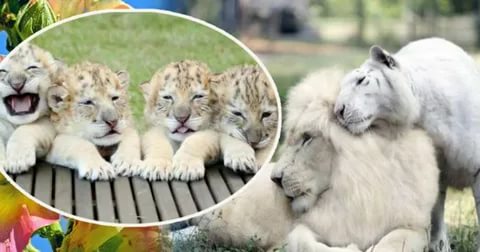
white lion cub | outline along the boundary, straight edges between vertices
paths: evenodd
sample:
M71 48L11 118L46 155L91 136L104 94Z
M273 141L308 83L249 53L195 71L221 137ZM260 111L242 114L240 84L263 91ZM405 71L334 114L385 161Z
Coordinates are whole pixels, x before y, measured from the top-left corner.
M340 94L335 105L335 111L340 122L353 133L363 133L370 128L383 127L387 123L407 126L418 125L425 129L433 140L440 157L445 162L439 162L442 170L442 187L432 219L432 242L430 248L435 251L449 251L443 219L443 213L445 197L445 187L448 185L460 188L471 186L476 200L477 216L480 217L480 166L480 72L476 63L463 49L448 41L436 37L412 42L393 55L377 46L371 47L369 60L346 76L343 81Z
M197 131L201 131L209 128L211 124L211 116L213 103L215 98L209 87L210 71L206 65L198 61L184 60L171 63L156 72L150 81L141 85L146 100L145 115L149 128L142 138L142 147L144 158L142 168L135 174L151 180L159 179L180 178L188 175L192 179L202 177L204 173L200 170L190 174L175 172L172 168L172 159L174 152L183 141ZM189 163L195 161L185 159L184 161ZM209 148L208 144L201 148Z
M35 164L37 158L46 155L55 136L55 131L48 118L48 111L46 95L47 90L51 83L51 77L57 73L63 67L62 63L54 59L50 53L32 44L25 44L20 46L6 59L0 65L0 105L0 164L8 173L20 173L26 171Z
M102 179L109 179L115 177L117 173L137 169L140 162L140 139L137 132L133 127L128 101L127 89L129 82L129 74L124 71L113 72L109 67L95 63L85 62L73 66L63 75L56 80L56 85L48 89L48 104L52 110L51 119L58 133L51 150L47 157L47 161L78 170L80 176L91 180ZM103 158L110 156L111 164Z
M212 130L199 132L186 139L174 157L174 170L182 174L188 174L200 170L203 174L205 169L204 164L211 162L223 156L224 165L231 168L235 171L254 172L266 162L273 147L278 127L278 113L276 97L274 91L260 67L256 66L238 66L229 69L222 73L211 77L211 90L216 93L217 101L214 107L213 126Z

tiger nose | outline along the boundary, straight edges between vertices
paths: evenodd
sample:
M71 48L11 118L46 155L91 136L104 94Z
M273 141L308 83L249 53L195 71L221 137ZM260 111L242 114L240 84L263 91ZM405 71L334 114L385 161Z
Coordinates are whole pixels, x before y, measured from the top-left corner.
M342 119L344 119L345 107L345 105L341 105L339 106L335 109L335 113L337 117L337 118Z

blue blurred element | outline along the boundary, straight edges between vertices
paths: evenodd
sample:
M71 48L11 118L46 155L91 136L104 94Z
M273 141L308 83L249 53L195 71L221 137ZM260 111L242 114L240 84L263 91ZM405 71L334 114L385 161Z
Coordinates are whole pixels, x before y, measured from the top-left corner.
M0 54L2 55L6 55L8 52L6 45L7 37L7 33L5 31L1 31L3 32L0 32Z
M183 2L184 1L172 0L152 0L148 1L144 0L123 0L130 5L135 8L140 8L138 9L146 8L161 9L179 12L184 12L185 10L185 6Z
M31 240L31 244L37 249L42 252L52 252L53 250L48 240L44 238L42 238L38 235L34 235Z
M38 235L34 235L31 240L31 244L37 249L42 252L53 252L53 250L48 240L44 238L42 238ZM67 229L68 222L69 220L62 216L60 219L60 224L63 231L65 233Z

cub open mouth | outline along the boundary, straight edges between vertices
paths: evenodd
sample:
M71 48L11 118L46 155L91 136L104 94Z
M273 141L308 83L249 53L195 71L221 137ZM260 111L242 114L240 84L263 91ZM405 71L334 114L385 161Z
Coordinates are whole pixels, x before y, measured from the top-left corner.
M183 134L192 133L196 131L194 130L193 130L185 126L181 126L176 129L175 129L173 133L176 134Z
M34 113L36 110L39 102L39 98L38 94L26 93L24 94L17 94L8 96L3 99L3 101L6 106L9 113L14 116L17 115L22 115Z

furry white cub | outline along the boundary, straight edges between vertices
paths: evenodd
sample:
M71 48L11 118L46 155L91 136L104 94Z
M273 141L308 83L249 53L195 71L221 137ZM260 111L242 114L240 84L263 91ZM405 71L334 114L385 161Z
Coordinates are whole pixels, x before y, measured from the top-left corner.
M47 156L47 161L78 170L79 176L92 180L114 178L119 171L129 170L137 170L141 158L140 149L140 138L134 128L128 103L128 94L129 76L126 71L119 71L115 72L105 65L88 62L84 62L73 66L55 80L55 85L48 89L48 104L52 111L50 118L58 133L50 151ZM110 158L111 163L107 162L104 158Z
M382 128L386 124L395 124L405 126L418 125L426 130L432 138L439 154L439 164L442 171L442 187L435 209L432 221L432 240L431 249L439 251L449 250L443 217L443 212L445 197L445 186L450 185L459 188L471 186L477 203L477 216L480 216L480 179L478 175L480 171L480 73L477 65L467 53L451 42L436 37L412 42L393 55L377 46L371 47L369 59L357 69L345 76L335 108L338 119L347 129L354 133L362 133L369 129Z
M238 245L247 242L256 235L261 245L269 249L286 245L286 251L329 251L333 252L350 251L424 251L428 245L428 228L430 224L430 214L436 199L439 173L431 140L424 131L397 127L373 130L357 137L340 126L332 111L343 73L336 70L326 70L312 74L291 90L288 97L284 130L286 134L286 142L280 158L273 168L272 179L282 187L276 186L264 173L268 168L261 171L238 197L200 223L201 227L206 229L213 241L232 243ZM278 192L282 188L288 198Z
M36 163L36 159L46 154L55 136L55 131L48 118L48 111L46 95L47 90L51 83L51 78L62 69L62 64L54 59L50 53L32 44L24 44L19 47L6 59L0 64L0 166L4 166L5 170L10 173L18 173L26 171Z

